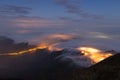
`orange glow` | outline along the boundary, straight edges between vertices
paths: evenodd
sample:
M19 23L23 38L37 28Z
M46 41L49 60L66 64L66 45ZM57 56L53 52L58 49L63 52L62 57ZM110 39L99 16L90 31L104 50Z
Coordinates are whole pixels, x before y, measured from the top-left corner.
M11 56L22 55L23 54L35 52L37 49L48 49L50 51L57 50L57 51L62 49L60 48L58 48L55 46L59 44L50 44L52 45L45 44L41 44L37 46L37 47L25 50L17 52L9 53L4 54L0 54L0 56Z
M61 48L57 48L56 46L60 43L48 44L50 43L46 44L48 43L45 44L45 43L38 45L38 49L45 49L45 48L49 50L50 51L57 50L61 50Z
M39 45L38 46L39 49L44 49L50 47L46 45L48 44L41 44Z
M82 52L81 53L85 54L83 55L86 56L91 59L93 63L97 63L103 60L108 57L112 56L112 54L110 53L104 53L100 50L94 48L88 47L80 47L76 49ZM0 54L0 56L13 56L20 55L28 53L32 53L36 51L38 49L49 49L47 50L52 51L56 50L57 51L62 50L62 48L58 48L56 47L59 43L52 44L42 43L43 44L39 44L37 47L25 50L17 52L2 54Z
M47 38L52 39L57 39L68 40L74 38L74 36L73 35L63 34L55 34L51 35Z
M110 57L111 56L113 55L110 53L102 53L102 51L94 48L88 47L78 47L80 48L76 48L82 52L80 53L82 53L86 56L90 58L94 63L97 63L105 59L106 58Z
M3 55L8 56L6 55L11 56L21 55L27 53L31 53L37 50L38 48L37 47L35 48L30 49L17 52L9 53L4 54L0 54L0 56L5 56Z

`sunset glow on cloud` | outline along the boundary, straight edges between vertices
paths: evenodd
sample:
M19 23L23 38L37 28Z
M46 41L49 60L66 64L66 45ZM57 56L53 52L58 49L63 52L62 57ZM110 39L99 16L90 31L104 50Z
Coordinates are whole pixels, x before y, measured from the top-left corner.
M40 80L89 80L87 79L94 80L107 80L111 79L112 80L120 80L120 70L119 72L120 66L119 62L120 60L120 4L120 0L0 0L0 80Z
M111 6L110 4L114 2L112 1L103 1L105 0L97 1L92 0L94 1L80 0L82 1L74 0L54 0L42 1L42 2L39 0L34 1L30 0L29 3L27 0L23 0L20 2L14 1L16 2L12 1L4 0L6 1L0 1L1 6L0 7L0 34L8 36L9 35L14 38L18 40L29 41L38 41L39 44L39 40L39 39L46 35L59 34L71 34L82 35L82 38L88 40L83 41L86 45L89 43L93 45L96 45L101 46L98 44L104 45L104 43L110 44L111 43L111 47L113 44L117 44L118 47L119 45L118 46L119 41L119 28L120 30L119 24L120 26L119 19L119 14L120 12L117 6L119 6L119 1L117 1ZM105 6L109 6L111 8L109 8ZM34 40L34 38L38 39L38 40ZM97 33L92 33L92 32L96 32ZM99 44L98 41L97 41L99 38ZM115 41L112 44L111 42ZM81 39L79 40L80 42L81 40ZM106 41L109 40L109 42Z

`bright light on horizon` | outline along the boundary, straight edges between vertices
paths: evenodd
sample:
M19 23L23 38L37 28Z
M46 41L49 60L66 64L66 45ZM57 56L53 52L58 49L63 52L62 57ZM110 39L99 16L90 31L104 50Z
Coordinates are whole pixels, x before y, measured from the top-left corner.
M83 54L89 58L95 63L97 63L113 55L110 53L104 53L100 50L95 48L89 47L80 47L76 49L79 50L83 53L81 54Z

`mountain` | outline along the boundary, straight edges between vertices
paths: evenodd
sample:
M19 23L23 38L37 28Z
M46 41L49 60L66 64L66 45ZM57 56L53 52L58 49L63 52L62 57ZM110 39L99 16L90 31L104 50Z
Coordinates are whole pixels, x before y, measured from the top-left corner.
M12 39L8 37L4 36L1 36L0 34L0 54L8 53L13 52L17 52L31 48L36 47L33 45L31 45L27 42L19 42L19 43Z
M117 54L106 59L88 68L83 70L78 70L74 71L74 73L73 80L120 80L120 53L117 53Z
M75 50L66 49L59 51L55 51L51 52L46 49L40 49L33 53L27 53L22 55L12 56L1 56L0 59L0 80L37 80L120 80L120 53L117 53L117 54L106 59L90 67L82 66L83 64L79 64L80 63L84 61L85 59L85 62L83 63L87 62L86 59L86 58L79 59L77 58L83 55L79 52Z
M46 49L42 49L40 50L35 51L37 52L31 53L27 53L22 55L12 56L0 56L0 80L10 80L8 79L13 80L11 79L16 80L58 80L67 79L71 76L72 72L71 67L70 67L66 65L64 64L66 63L60 63L60 61L56 60L54 56L53 56L51 52L50 52Z

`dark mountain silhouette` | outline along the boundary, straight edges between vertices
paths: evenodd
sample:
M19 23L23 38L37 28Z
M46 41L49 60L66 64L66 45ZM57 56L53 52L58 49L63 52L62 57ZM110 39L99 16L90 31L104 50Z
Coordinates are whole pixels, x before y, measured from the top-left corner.
M5 66L2 68L0 68L0 78L4 79L9 78L7 79L12 79L17 78L15 79L31 80L55 80L68 79L72 73L73 70L69 67L65 65L64 65L55 59L55 57L51 56L51 53L46 49L42 49L40 50L35 51L37 52L30 54L31 53L22 54L24 55L12 56L6 56L0 57L0 62L1 66Z
M17 43L12 39L8 37L2 36L0 36L0 54L12 52L16 52L27 49L34 47L36 46L33 45L29 45L28 42L23 42Z
M120 53L115 54L117 52L113 50L106 51L109 52L113 52L114 56L112 56L92 66L87 68L82 65L84 64L74 63L74 58L76 62L77 61L82 61L82 59L78 59L77 55L78 56L82 56L83 54L79 51L67 49L64 49L60 51L54 51L52 52L47 49L39 49L35 51L37 52L22 54L23 55L11 56L0 56L0 80L120 80ZM13 40L9 38L1 36L0 39L0 49L3 50L1 53L4 52L18 51L30 48L30 47L34 47L25 42L19 43L17 43ZM90 59L85 59L85 61L89 60ZM80 65L77 65L78 64Z
M0 71L0 78L2 78L4 80L4 78L8 78L12 79L16 78L17 79L26 80L30 79L28 80L120 80L120 62L119 64L120 59L120 55L119 53L100 62L88 68L76 68L75 66L71 67L67 62L59 62L61 61L57 59L54 57L61 55L60 53L64 51L55 51L54 54L56 55L54 55L46 49L42 49L40 50L35 51L37 52L30 54L31 53L22 54L24 55L14 56L9 56L0 58L0 63L1 65L7 62L9 65L7 63L8 68L1 68ZM5 62L4 60L5 58ZM6 61L7 60L9 61Z
M74 77L72 78L76 78L72 80L120 80L120 53L117 53L117 54L106 59L94 65L89 68L82 70L78 70L74 72Z

